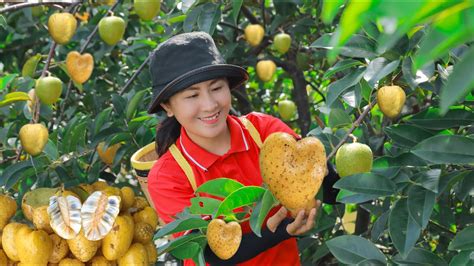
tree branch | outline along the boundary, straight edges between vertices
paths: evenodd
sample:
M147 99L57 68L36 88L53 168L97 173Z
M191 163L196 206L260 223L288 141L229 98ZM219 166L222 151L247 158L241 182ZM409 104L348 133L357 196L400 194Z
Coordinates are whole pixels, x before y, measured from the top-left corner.
M132 76L122 88L119 92L119 95L122 95L125 91L139 74L140 74L148 63L152 55L152 53L150 53L148 57L145 60L135 72Z
M232 28L240 32L240 33L244 33L244 30L230 23L223 21L218 23L218 24L222 26L226 26L227 27Z
M0 9L0 14L6 12L15 11L24 8L43 5L48 5L58 9L62 10L65 8L61 6L63 5L67 5L76 4L78 3L70 3L58 1L56 2L46 2L48 3L43 2L23 3L8 6L2 9Z
M255 24L259 24L259 23L258 19L254 16L248 8L243 5L241 6L241 10L245 17L248 19L250 23Z

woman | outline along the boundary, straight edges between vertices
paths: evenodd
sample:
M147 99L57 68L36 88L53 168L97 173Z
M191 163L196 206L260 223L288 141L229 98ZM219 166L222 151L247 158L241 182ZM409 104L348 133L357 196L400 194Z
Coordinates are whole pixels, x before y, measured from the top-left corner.
M157 151L160 157L151 170L148 177L149 192L160 218L166 223L172 222L174 216L190 204L195 188L207 181L220 177L232 178L246 185L262 185L258 159L259 147L244 122L249 122L257 130L262 142L273 132L286 132L300 138L288 126L276 118L261 113L249 113L243 123L241 119L228 114L231 108L231 90L240 86L249 78L246 70L238 66L225 64L210 35L202 32L195 32L177 35L164 42L154 51L150 64L150 69L153 85L153 101L148 112L153 113L164 111L168 117L158 128L156 137ZM288 218L287 211L284 207L273 209L262 231L263 236L259 238L251 232L248 223L242 223L243 238L239 249L233 257L225 261L218 259L208 247L205 253L206 262L212 264L271 265L299 265L298 248L294 237L305 233L313 228L317 208L321 205L318 201L316 205L308 214L301 210L294 219ZM338 177L330 167L330 175L333 179ZM322 184L329 189L332 184ZM193 264L190 260L184 264Z

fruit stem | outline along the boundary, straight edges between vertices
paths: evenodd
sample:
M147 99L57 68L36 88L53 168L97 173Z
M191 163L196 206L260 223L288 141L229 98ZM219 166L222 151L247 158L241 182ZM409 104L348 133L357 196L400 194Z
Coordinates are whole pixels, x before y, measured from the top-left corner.
M357 139L356 135L355 137L352 133L348 135L350 136L348 137L351 137L353 141L353 143L356 143L358 139Z

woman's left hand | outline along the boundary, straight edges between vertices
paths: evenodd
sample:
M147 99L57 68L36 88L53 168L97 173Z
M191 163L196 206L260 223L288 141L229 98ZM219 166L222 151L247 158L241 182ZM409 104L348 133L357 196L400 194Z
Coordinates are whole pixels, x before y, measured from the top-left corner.
M286 228L287 232L292 236L296 236L304 234L312 229L315 225L315 218L318 210L321 204L321 202L317 199L315 208L312 208L308 214L305 213L305 210L300 210L292 223L288 224ZM267 227L270 231L275 232L278 226L287 216L288 211L285 207L281 207L280 210L267 220Z

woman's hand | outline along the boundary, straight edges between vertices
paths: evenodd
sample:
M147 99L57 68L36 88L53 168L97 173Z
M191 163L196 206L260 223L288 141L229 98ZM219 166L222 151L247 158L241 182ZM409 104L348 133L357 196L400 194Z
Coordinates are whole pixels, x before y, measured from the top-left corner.
M293 222L287 225L286 229L289 234L293 236L301 235L309 231L314 227L316 214L321 204L322 203L318 200L315 207L311 209L308 215L306 215L304 210L300 210L295 218ZM287 216L288 211L285 207L281 207L278 212L271 217L267 220L267 227L270 231L275 232L278 226Z

